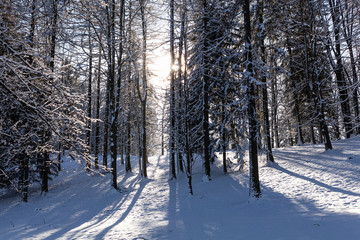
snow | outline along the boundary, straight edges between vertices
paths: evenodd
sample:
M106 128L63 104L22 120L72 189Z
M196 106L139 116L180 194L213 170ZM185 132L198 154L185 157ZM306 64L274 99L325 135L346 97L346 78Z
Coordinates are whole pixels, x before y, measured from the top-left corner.
M70 159L66 159L61 174L51 182L49 191L45 196L41 196L38 187L32 188L28 203L21 202L15 193L0 192L0 239L359 239L360 232L360 136L350 139L334 142L334 150L324 152L323 145L306 145L274 150L276 164L270 165L260 162L260 179L263 196L259 199L248 199L248 172L234 172L224 175L219 160L212 166L211 181L203 182L202 163L199 158L194 166L193 184L194 196L189 196L186 174L180 174L176 180L168 181L168 158L164 156L156 156L149 158L150 163L148 167L149 180L140 178L137 173L125 175L123 166L119 166L118 190L111 189L111 174L103 176L86 173L80 165ZM137 169L137 158L132 158L133 169Z

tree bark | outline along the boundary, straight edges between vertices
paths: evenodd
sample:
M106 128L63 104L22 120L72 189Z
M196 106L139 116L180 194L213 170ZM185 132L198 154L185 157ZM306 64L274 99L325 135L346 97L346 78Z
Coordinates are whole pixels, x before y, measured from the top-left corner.
M142 141L141 145L142 151L142 176L147 178L147 143L146 120L146 115L147 93L147 74L146 70L147 64L147 53L146 55L147 47L147 29L145 15L145 0L140 0L140 5L141 21L143 42L142 51L142 94L140 90L140 85L138 81L138 93L141 104L141 115L142 123L141 129Z
M256 138L257 126L256 112L255 91L255 84L252 78L254 77L253 68L252 48L251 33L251 24L249 0L244 0L243 3L244 18L245 32L245 56L246 58L245 65L246 70L245 74L246 86L247 108L249 131L249 166L250 170L249 183L249 193L250 197L254 197L259 198L261 194L258 169L258 161L257 142Z
M175 58L174 47L174 23L175 25L174 18L174 0L170 0L170 137L169 135L170 145L170 179L175 179L176 177L175 151L175 133L176 135L175 126L175 118L176 120L175 112L176 114L175 107L175 75L173 67Z
M211 179L210 168L210 153L209 149L210 145L209 122L209 80L210 82L209 75L209 70L210 66L209 65L208 52L209 48L208 29L208 23L209 19L208 12L207 0L202 0L202 11L203 30L202 34L203 48L203 56L202 91L203 99L202 104L203 120L202 118L203 128L203 142L204 160L205 174L209 180Z
M267 162L274 162L274 158L272 152L271 142L270 129L269 113L268 106L268 100L267 83L267 79L265 74L262 74L261 79L262 84L263 82L262 91L262 101L264 129L265 135L265 142L266 148ZM260 44L261 56L263 64L265 65L267 61L266 59L265 44L265 31L266 30L261 27L261 31L259 35L260 39ZM263 13L263 1L260 1L259 6L259 24L262 26L264 24Z
M92 47L91 34L90 21L89 19L88 33L89 55L89 59L88 88L88 109L87 118L88 116L87 125L87 143L89 150L89 154L91 154L91 136L92 120L91 122L92 114L92 70L93 58ZM87 171L90 171L90 160L86 160L86 167Z
M96 117L95 130L95 162L94 160L95 169L98 169L99 160L100 136L100 121L99 123L100 115L100 100L101 90L100 86L101 82L101 46L99 45L98 61L97 72L97 80L96 93L97 91L96 98L96 114L95 119ZM102 35L101 33L99 41L101 41Z

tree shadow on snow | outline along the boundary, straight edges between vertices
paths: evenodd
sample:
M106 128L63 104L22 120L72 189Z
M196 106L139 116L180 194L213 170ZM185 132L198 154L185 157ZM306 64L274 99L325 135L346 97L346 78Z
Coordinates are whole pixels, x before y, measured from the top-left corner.
M339 239L345 236L352 237L357 236L360 232L357 227L360 222L360 215L345 213L326 212L318 208L311 199L290 199L266 186L261 185L263 195L259 200L249 199L248 194L247 177L239 173L223 174L221 169L212 166L212 182L201 182L201 173L193 174L194 195L189 197L186 176L181 176L176 180L170 181L169 199L167 216L168 224L167 229L161 228L155 229L148 239L266 239L324 239ZM344 191L316 181L314 182L332 190L354 195L355 193ZM289 174L294 174L280 167L280 171L285 171ZM305 179L311 181L313 179Z
M276 165L276 169L294 177L313 183L321 187L323 187L333 192L336 192L354 196L356 197L360 197L360 194L348 190L344 190L344 189L331 186L325 183L312 178L307 177L294 172L288 170L278 165Z
M82 209L87 209L88 211L80 216L73 215L73 216L64 217L64 222L69 222L69 219L73 219L60 230L52 234L47 239L49 240L58 238L75 239L82 235L82 233L89 235L89 232L94 232L93 235L96 239L103 239L107 232L114 226L124 220L131 210L141 193L147 183L137 176L136 176L128 182L128 188L121 188L118 190L112 189L112 194L108 195L101 192L98 193L99 198L91 200L87 199L84 201L92 204L89 206L83 206ZM135 184L139 184L139 187L131 200L131 202L125 210L120 218L114 223L105 228L100 232L94 231L94 229L113 217L114 214L118 212L123 205L123 203L128 201L132 194ZM126 174L118 185L121 186L133 175L131 174ZM108 183L108 187L111 188L110 183ZM69 213L74 212L70 210Z
M50 192L41 198L47 198L54 199L51 206L44 206L45 201L32 199L33 201L26 204L22 203L16 204L11 207L24 207L24 215L32 216L32 222L25 222L21 221L21 216L17 216L14 220L8 219L13 227L0 234L0 239L14 239L37 238L42 235L41 239L77 239L83 235L92 235L97 239L104 239L107 232L126 218L131 211L149 180L143 179L133 174L126 174L118 185L121 186L126 183L127 188L122 188L118 190L111 189L110 176L102 177L91 176L93 177L74 179L81 181L82 189L74 189L72 181L65 181L54 187L61 188ZM119 213L120 207L122 215L112 224L103 229L99 232L94 230L106 221L112 218L114 214ZM129 202L124 210L124 202ZM94 192L89 195L89 191ZM89 200L89 196L93 197ZM30 219L29 217L24 219Z

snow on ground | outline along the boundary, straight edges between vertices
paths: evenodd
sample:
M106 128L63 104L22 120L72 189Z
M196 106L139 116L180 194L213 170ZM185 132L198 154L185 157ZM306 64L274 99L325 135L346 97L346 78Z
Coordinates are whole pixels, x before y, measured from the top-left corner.
M186 176L180 174L177 180L168 181L168 161L166 157L151 157L148 171L149 179L140 179L137 174L137 159L132 159L134 174L125 175L123 166L119 166L119 192L111 188L111 176L87 175L81 166L68 159L63 165L63 171L50 184L51 188L47 196L40 196L39 189L33 189L28 203L21 202L15 193L0 193L0 239L160 239L360 239L360 137L334 142L334 150L324 152L322 145L307 145L274 150L276 164L272 166L261 164L260 171L260 178L263 196L260 200L248 199L248 173L234 172L224 175L220 164L212 166L212 181L202 182L202 168L198 159L194 170L194 195L189 197Z

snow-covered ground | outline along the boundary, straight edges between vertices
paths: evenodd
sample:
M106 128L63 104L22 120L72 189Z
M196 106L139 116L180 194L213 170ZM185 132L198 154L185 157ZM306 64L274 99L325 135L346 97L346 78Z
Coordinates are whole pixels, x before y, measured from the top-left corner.
M119 191L112 189L110 181L111 176L87 175L80 165L70 160L66 161L63 166L64 170L51 182L49 193L45 196L40 196L39 190L33 189L28 203L21 202L15 193L0 193L0 239L161 239L360 239L360 136L347 140L342 140L334 143L334 150L324 152L322 145L308 145L274 150L276 164L272 166L260 165L260 178L263 196L258 200L248 199L248 172L234 172L224 175L221 166L212 165L212 182L202 182L201 166L194 167L194 195L189 197L186 176L181 174L177 180L168 181L168 162L166 157L160 156L149 158L150 164L148 169L149 179L140 179L137 174L136 158L133 162L134 174L124 175L124 166L119 166Z

